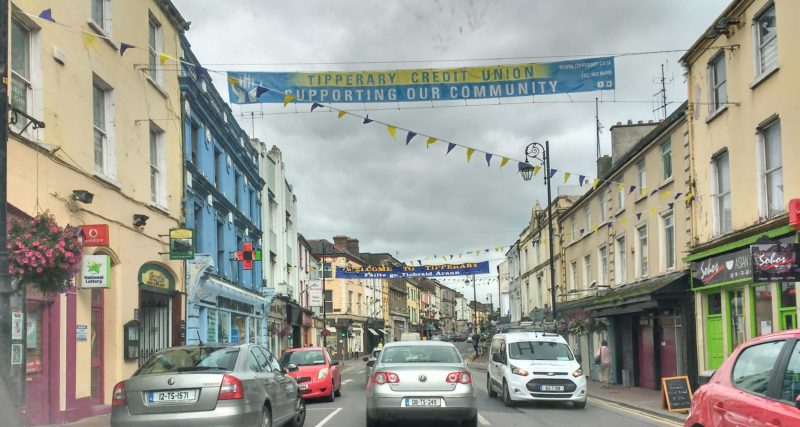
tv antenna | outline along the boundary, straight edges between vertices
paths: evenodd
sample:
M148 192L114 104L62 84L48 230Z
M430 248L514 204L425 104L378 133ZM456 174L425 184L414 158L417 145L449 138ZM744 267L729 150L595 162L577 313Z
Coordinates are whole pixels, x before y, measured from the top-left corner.
M654 83L660 85L660 90L654 94L656 106L653 110L654 113L659 113L655 115L657 119L665 119L667 116L667 96L666 85L674 83L674 77L667 78L665 72L665 64L661 64L661 76L654 79Z

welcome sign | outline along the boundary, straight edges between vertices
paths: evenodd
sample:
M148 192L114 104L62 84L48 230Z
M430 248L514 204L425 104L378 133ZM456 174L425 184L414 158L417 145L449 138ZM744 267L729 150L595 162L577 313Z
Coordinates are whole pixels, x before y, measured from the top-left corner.
M479 274L485 274L489 273L489 261L482 262L455 264L432 265L418 266L392 266L336 267L336 278L355 279L359 278L374 279L409 278L422 278L456 276Z
M561 94L615 89L614 57L603 57L560 62L437 69L410 69L387 71L319 72L228 72L228 83L230 102L237 104L264 103L283 103L285 94L295 96L295 102L306 103L364 103L389 102L445 101Z
M109 255L84 255L82 259L82 288L110 288L110 272L111 264Z

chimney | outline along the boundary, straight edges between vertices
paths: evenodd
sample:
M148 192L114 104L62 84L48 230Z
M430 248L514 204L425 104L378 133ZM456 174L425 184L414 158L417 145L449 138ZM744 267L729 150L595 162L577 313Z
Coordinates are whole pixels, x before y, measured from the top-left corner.
M611 168L612 164L612 157L608 155L603 155L598 159L597 170L597 177L604 177L608 172Z
M634 124L633 120L628 119L626 124L618 124L610 128L612 144L612 163L618 161L623 158L628 151L632 148L647 134L658 125L655 123L646 123L639 121Z
M341 251L343 252L347 250L347 243L349 238L346 236L334 236L333 241L334 239L334 246L336 250Z
M346 244L346 248L348 252L354 255L359 255L359 240L357 239L347 239Z

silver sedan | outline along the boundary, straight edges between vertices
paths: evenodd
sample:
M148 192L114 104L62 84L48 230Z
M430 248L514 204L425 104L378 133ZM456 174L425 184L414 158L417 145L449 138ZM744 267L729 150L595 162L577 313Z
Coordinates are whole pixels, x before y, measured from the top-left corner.
M463 427L477 427L477 398L470 371L464 363L454 345L450 343L433 341L404 341L386 344L374 366L372 375L367 384L367 400L366 421L367 427L376 427L383 421L397 420L436 419L461 420Z
M130 379L119 383L113 388L111 425L117 427L155 427L252 426L269 427L285 424L295 427L302 427L305 421L306 409L296 381L285 373L298 368L291 365L283 368L269 351L257 345L214 345L175 347L156 353L139 368Z

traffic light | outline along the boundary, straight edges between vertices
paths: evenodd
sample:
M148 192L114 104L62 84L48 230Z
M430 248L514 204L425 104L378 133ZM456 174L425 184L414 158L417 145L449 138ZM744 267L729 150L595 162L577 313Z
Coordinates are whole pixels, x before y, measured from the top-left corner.
M342 336L343 338L348 336L348 333L346 332L341 332L340 334L341 338Z

